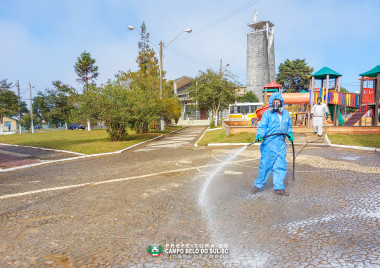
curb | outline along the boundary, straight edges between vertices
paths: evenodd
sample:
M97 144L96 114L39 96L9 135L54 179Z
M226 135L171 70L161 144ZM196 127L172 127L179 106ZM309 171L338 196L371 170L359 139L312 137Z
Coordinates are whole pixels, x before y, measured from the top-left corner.
M207 128L206 132L209 131L219 130L223 128L222 127L218 128L214 128L210 129L208 126L208 130Z
M331 147L335 147L349 149L363 150L367 151L371 151L380 152L380 148L369 147L353 146L346 145L332 144L311 143L294 143L294 145L306 145L306 144L314 146ZM251 144L249 143L210 143L205 146L243 146ZM262 145L259 143L252 144L256 146ZM290 145L292 143L287 143L287 145Z
M344 145L334 144L330 144L329 146L342 148L353 149L362 150L371 151L380 152L380 148L369 147L353 146Z
M198 143L203 137L209 129L209 126L206 130L205 132L204 130L204 132L194 145L194 147L198 147Z
M108 155L119 154L125 151L126 151L143 144L163 137L166 135L171 134L183 129L187 128L187 126L182 128L181 128L165 134L163 134L159 136L149 140L136 144L118 151L104 153L87 155L73 152L75 154L80 154L80 156L61 159L48 161L22 166L5 169L0 169L0 173L4 173L21 169L24 169L38 166L48 164L60 162L69 161L78 159L95 157ZM59 150L51 149L47 148L43 148L28 146L23 146L26 147L38 149L65 152L69 152L71 151ZM12 146L13 145L7 144L0 144L1 145L8 145ZM22 148L22 145L14 145L17 146L21 146Z

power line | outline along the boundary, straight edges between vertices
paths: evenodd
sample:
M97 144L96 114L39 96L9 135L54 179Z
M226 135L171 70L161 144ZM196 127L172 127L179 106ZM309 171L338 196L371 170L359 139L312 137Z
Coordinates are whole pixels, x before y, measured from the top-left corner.
M176 42L188 39L206 31L219 24L227 20L237 14L243 11L253 5L259 2L261 0L251 0L232 12L221 18L220 18L213 22L196 31L192 31L194 32L190 35L183 38L177 40Z
M181 39L176 39L178 40L171 42L174 43L182 40L186 40L186 39L206 31L215 26L227 20L237 14L243 11L253 5L259 2L261 0L250 0L235 10L231 12L225 16L220 18L213 22L194 32L190 35ZM188 56L171 48L165 48L173 53L194 63L203 67L208 68L206 65L196 60L195 60ZM235 55L231 61L235 60L239 55L243 49L245 47L243 46L241 50ZM156 47L158 47L150 40L148 41Z
M171 53L176 54L176 55L181 57L187 59L187 60L192 62L203 67L207 68L209 67L204 64L184 54L178 51L173 49L174 48L167 48Z
M243 11L253 5L259 2L261 0L251 0L225 16L220 18L213 22L196 31L193 31L192 35L187 36L181 39L179 39L173 42L174 43L182 40L186 40L186 39L206 31L219 24L227 20L237 14ZM195 60L184 54L175 50L172 48L167 48L167 50L169 50L173 53L179 56L199 65L203 67L207 68L209 67L200 62ZM236 59L240 55L243 50L245 45L243 45L241 49L234 55L229 63L230 63Z
M34 86L33 88L34 92L38 95L39 91L37 91L37 90Z
M239 51L234 55L230 61L227 62L230 64L236 60L237 58L241 56L244 49L246 45L245 42Z

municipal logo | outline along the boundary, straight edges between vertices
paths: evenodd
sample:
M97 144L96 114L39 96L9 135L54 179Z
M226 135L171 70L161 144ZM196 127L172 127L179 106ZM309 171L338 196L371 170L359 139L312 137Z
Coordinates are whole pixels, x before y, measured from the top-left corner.
M151 245L150 244L147 248L147 251L149 255L156 258L157 257L161 256L164 252L163 247L159 245L155 244Z

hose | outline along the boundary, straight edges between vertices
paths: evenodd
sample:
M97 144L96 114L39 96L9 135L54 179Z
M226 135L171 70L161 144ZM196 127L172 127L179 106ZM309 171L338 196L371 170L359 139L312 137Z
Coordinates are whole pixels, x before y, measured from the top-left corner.
M292 178L294 182L295 179L295 153L293 141L291 141L292 146L293 158L293 171ZM290 135L285 133L273 133L275 134L270 134L263 137L261 138L264 139L271 136L280 135L284 135L288 137L289 139L290 137ZM247 146L247 147L256 143L257 140L254 141Z

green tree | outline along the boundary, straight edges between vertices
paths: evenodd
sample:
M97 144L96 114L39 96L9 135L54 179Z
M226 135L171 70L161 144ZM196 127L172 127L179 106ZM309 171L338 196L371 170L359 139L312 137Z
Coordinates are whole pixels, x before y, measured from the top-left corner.
M31 118L30 113L26 113L24 116L22 121L21 122L21 126L25 129L29 131L31 127ZM38 118L36 118L33 114L33 123L35 127L38 123Z
M33 99L33 117L36 118L38 124L42 125L43 120L44 121L48 123L49 119L50 106L48 102L48 97L42 92L38 92L37 97L36 95Z
M139 71L145 75L155 76L159 76L159 69L158 60L156 57L155 52L149 45L149 34L147 31L146 26L144 21L141 26L141 40L142 41L138 42L139 54L136 60L137 64L138 62Z
M164 112L164 104L160 97L159 82L159 76L147 75L139 71L137 72L132 72L128 72L119 77L119 81L125 85L129 92L129 102L133 112L131 114L128 125L138 133L147 133L149 124L156 121L158 122L161 114ZM166 82L164 81L163 88L166 93L168 87Z
M177 124L179 119L181 115L181 103L178 98L177 96L170 96L172 97L165 98L164 101L164 112L165 124L167 124L167 125L171 124L172 120Z
M139 43L139 54L136 61L138 63L139 69L135 72L130 71L117 73L115 81L108 81L106 85L101 87L90 86L79 98L78 109L75 109L78 118L82 118L86 117L102 121L106 126L111 140L123 140L128 138L127 126L139 133L143 133L148 132L150 123L159 122L160 115L164 114L167 121L178 120L178 109L180 109L177 97L173 96L171 85L167 81L163 80L163 99L160 98L160 81L158 61L155 55L154 50L149 47L149 35L144 22L141 27L141 40Z
M109 136L112 141L121 140L125 140L128 136L127 127L132 114L132 109L129 95L129 91L127 87L118 81L113 82L109 81L105 86L99 87L91 87L80 96L80 107L79 107L81 118L93 118L97 120L101 120L106 126Z
M30 110L29 110L25 101L21 101L20 104L20 110L21 116L25 115L26 113L30 113Z
M141 40L138 44L139 50L139 54L136 60L139 67L138 74L129 73L129 79L134 80L133 85L135 89L138 88L145 91L149 94L150 106L154 106L154 113L148 112L149 116L145 117L141 122L137 122L133 125L138 126L135 130L145 132L148 130L147 125L152 122L147 122L148 118L153 119L158 122L157 117L163 115L166 124L171 124L173 119L177 123L179 118L178 113L181 108L177 97L172 93L172 85L164 79L162 89L162 100L160 97L160 86L159 88L160 77L158 60L154 50L149 45L149 34L144 21L141 26ZM135 109L144 110L142 107L135 106ZM144 105L143 101L140 105ZM163 76L166 74L163 71Z
M99 89L100 93L99 99L102 107L98 108L100 112L95 111L95 116L97 116L104 121L111 140L123 140L127 138L128 134L126 129L128 125L128 121L130 118L132 113L132 109L129 100L129 93L127 88L118 82L109 82L103 89Z
M259 99L254 92L250 91L246 92L243 96L242 95L241 102L259 102Z
M219 111L228 108L228 105L234 103L236 99L235 94L235 89L239 87L239 86L236 82L229 80L234 77L228 73L224 73L216 72L210 69L205 70L207 71L200 71L198 75L192 83L188 90L189 96L197 103L200 110L211 110L216 124L218 119L218 115Z
M4 117L5 115L10 116L14 116L18 114L19 110L19 101L18 97L13 91L9 90L11 88L12 84L7 82L7 79L5 79L0 81L0 133L4 132L3 131L3 123Z
M12 83L11 82L7 82L7 79L4 79L0 80L0 89L5 89L9 90L12 86Z
M88 90L89 86L91 85L95 85L95 84L94 80L98 77L99 73L98 70L98 66L95 66L95 64L96 60L91 57L90 53L89 53L85 51L77 58L77 61L74 66L75 71L79 78L77 80L79 83L84 85L84 91Z
M39 92L37 96L33 98L33 113L39 123L41 124L43 120L47 121L57 126L62 122L64 122L67 124L74 109L74 103L76 92L74 88L70 86L59 81L52 81L53 89L46 89L45 93Z
M49 107L50 105L49 117L52 122L57 124L62 121L67 125L71 112L74 108L73 103L73 99L76 93L74 88L66 84L64 84L60 81L53 81L52 84L54 88L47 91L48 95Z
M313 73L313 68L308 66L304 59L297 59L292 61L287 58L284 63L281 63L279 67L279 71L277 75L277 83L283 84L283 90L287 92L298 92L309 87L309 81L312 71Z

